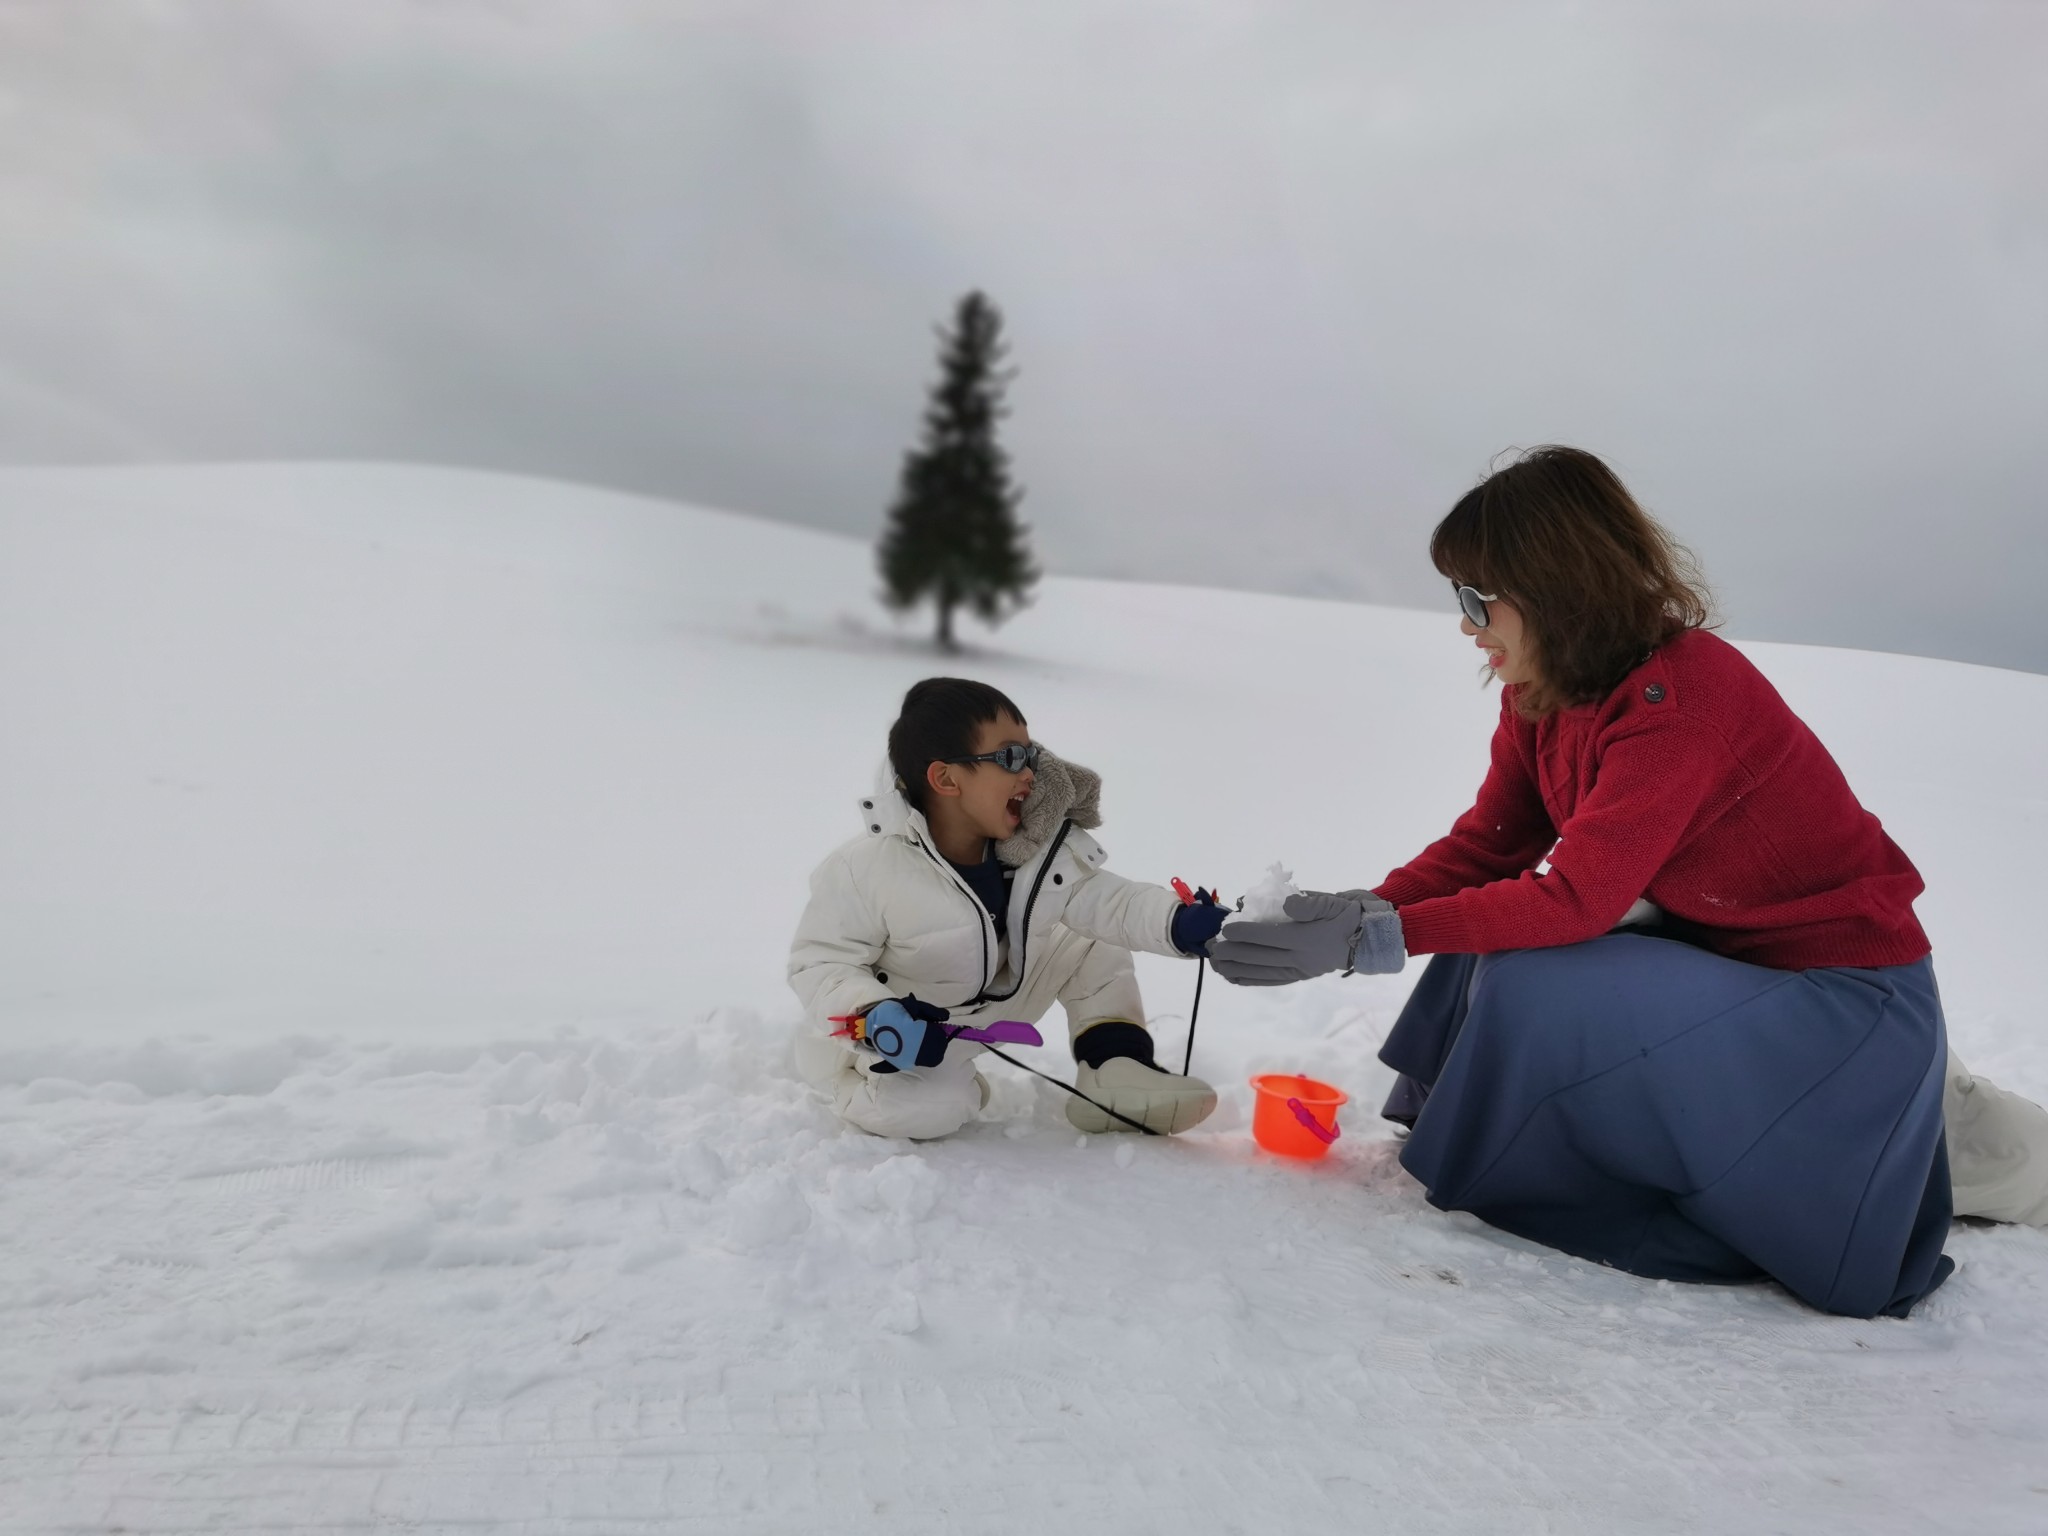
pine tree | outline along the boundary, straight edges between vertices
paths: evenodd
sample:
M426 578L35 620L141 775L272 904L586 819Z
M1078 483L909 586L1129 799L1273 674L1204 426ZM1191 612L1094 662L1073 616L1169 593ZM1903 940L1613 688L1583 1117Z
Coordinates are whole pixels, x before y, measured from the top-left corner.
M1008 456L996 439L996 424L1007 413L1002 393L1015 374L1005 367L1000 311L978 290L960 299L951 331L941 331L941 376L926 408L919 447L905 456L900 483L878 551L888 605L903 610L930 596L937 608L937 644L945 650L957 649L953 628L954 611L965 605L986 622L996 624L1026 602L1039 573L1032 565L1016 509L1023 493L1011 485Z

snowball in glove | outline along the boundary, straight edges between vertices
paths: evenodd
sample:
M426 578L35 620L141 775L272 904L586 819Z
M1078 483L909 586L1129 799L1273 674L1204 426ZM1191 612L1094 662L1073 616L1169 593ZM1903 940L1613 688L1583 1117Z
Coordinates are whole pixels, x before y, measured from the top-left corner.
M1403 969L1406 957L1399 915L1393 906L1367 889L1336 893L1309 891L1286 898L1284 921L1232 921L1209 947L1209 957L1218 974L1236 985L1283 985L1335 971L1390 975Z

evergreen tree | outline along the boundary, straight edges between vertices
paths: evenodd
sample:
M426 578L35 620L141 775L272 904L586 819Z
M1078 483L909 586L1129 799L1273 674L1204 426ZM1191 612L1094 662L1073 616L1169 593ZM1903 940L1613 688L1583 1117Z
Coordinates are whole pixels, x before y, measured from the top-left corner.
M982 293L973 291L960 300L952 330L941 332L941 376L926 408L919 447L905 456L899 488L878 551L888 605L903 610L930 596L937 610L937 642L942 649L956 650L952 616L963 605L993 625L1024 604L1037 577L1016 512L1022 493L1011 485L1008 456L996 439L997 422L1007 413L1002 394L1015 372L1005 367L1000 313Z

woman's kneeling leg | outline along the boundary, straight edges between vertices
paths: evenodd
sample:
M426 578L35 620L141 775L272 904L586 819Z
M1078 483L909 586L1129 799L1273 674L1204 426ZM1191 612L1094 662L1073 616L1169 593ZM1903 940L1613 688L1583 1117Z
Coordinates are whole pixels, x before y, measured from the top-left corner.
M1645 1275L1728 1280L1766 1271L1816 1306L1865 1315L1909 1304L1947 1272L1939 1248L1947 1220L1948 1179L1941 1151L1940 1082L1945 1050L1930 968L1780 973L1667 940L1620 934L1570 947L1433 964L1382 1055L1430 1090L1401 1159L1442 1207L1468 1210L1508 1230Z

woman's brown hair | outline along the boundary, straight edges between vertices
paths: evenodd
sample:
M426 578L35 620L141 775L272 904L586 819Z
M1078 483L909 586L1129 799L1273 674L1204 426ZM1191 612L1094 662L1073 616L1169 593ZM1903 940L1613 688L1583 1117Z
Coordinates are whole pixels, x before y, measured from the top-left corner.
M1682 631L1707 625L1711 602L1693 557L1640 507L1611 469L1592 453L1555 445L1538 447L1484 480L1459 500L1431 535L1431 557L1438 571L1456 583L1509 599L1522 614L1535 681L1521 687L1517 708L1528 719L1604 698L1655 649Z

